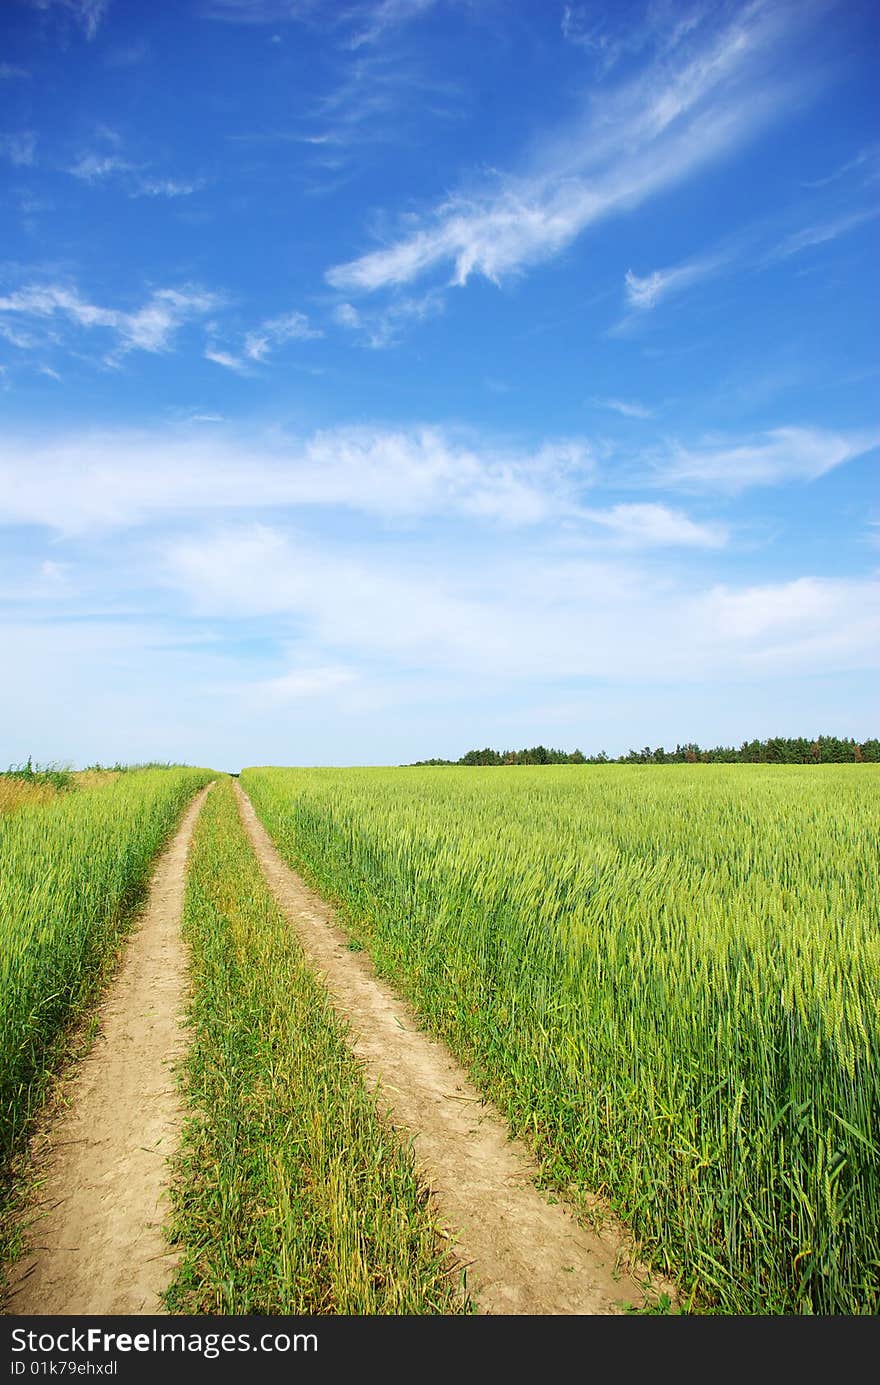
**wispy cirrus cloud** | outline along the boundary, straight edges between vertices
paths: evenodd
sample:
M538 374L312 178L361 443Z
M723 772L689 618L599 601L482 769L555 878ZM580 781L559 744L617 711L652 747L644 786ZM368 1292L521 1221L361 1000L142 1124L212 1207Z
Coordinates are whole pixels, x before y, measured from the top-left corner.
M120 156L91 153L81 157L78 161L66 170L73 176L88 183L94 183L117 174L135 172L135 165Z
M805 227L785 238L767 257L767 261L783 260L809 249L835 240L880 216L880 207L873 207L846 214Z
M161 177L150 173L148 165L133 163L119 154L108 154L92 152L82 156L66 170L71 175L89 184L96 185L108 180L117 180L127 195L133 198L144 197L157 197L174 198L192 195L204 186L204 180Z
M711 13L711 8L705 5L689 6L683 3L647 3L641 15L635 16L629 8L618 12L613 9L604 13L598 11L596 6L583 3L564 3L560 24L562 35L566 42L582 50L593 59L600 77L604 77L623 60L653 49L667 55L703 24Z
M621 398L593 396L590 401L595 406L615 412L623 417L641 420L646 420L653 417L653 411L636 400L625 400Z
M26 323L34 344L41 344L42 339L36 330L41 323L51 320L64 321L86 331L97 329L108 331L116 338L111 351L103 356L106 364L115 364L129 351L138 350L155 353L171 349L175 335L186 322L212 311L221 302L217 296L196 286L156 289L141 307L130 310L103 306L89 301L74 287L64 284L29 284L0 298L0 322L6 314Z
M611 214L628 210L730 153L779 111L794 79L779 70L775 58L797 14L789 5L771 8L757 3L747 6L719 32L681 45L674 60L652 62L640 75L593 103L585 119L544 142L522 172L494 177L490 185L472 194L460 193L444 201L396 242L329 269L328 283L348 294L402 286L445 266L451 266L451 284L461 286L475 273L495 282L560 253L590 225Z
M638 276L631 270L625 274L626 299L628 306L639 311L651 310L665 299L685 290L701 280L712 276L728 264L730 257L718 254L697 259L671 267L653 271L644 276Z
M280 24L286 21L299 21L309 14L319 0L256 0L202 0L201 11L208 19L248 25Z
M427 117L458 120L463 93L457 86L441 79L425 65L417 50L399 51L382 42L346 53L334 85L316 102L307 117L307 124L287 137L311 148L310 167L320 176L315 187L337 186L381 146L411 141L413 120Z
M319 32L328 62L322 91L290 120L271 128L244 130L227 136L230 142L254 146L291 145L300 147L299 175L309 196L322 196L337 192L364 172L364 160L379 161L382 149L390 144L412 144L417 137L415 123L435 119L458 122L467 90L458 82L443 77L425 62L425 53L406 31L439 0L362 0L358 4L302 6L282 16L271 4L240 7L222 0L210 16L230 22L267 23L294 18L313 33Z
M809 189L821 189L846 177L857 170L868 175L869 181L875 179L880 171L880 146L874 145L860 150L852 157L823 177L803 182L802 187Z
M36 162L37 134L30 129L21 131L0 133L0 156L6 157L14 166L25 167L33 166Z
M29 332L23 331L14 325L4 321L0 317L0 338L1 338L20 350L29 350L39 344L38 339Z
M680 511L655 503L617 504L607 509L584 509L581 513L584 518L606 530L624 544L638 548L653 547L674 547L716 549L725 546L728 537L726 529L717 523L698 523Z
M234 372L245 376L253 374L256 366L266 362L271 355L290 343L313 340L323 336L323 332L312 324L305 313L295 310L288 313L265 319L255 328L245 332L238 350L230 350L220 340L220 333L217 324L210 324L211 337L204 352L205 358Z
M247 25L279 25L289 22L310 24L335 35L341 47L354 50L378 43L392 31L408 24L437 5L438 0L350 0L346 3L329 7L320 0L202 0L202 11L209 19ZM274 35L272 42L280 41L280 35Z
M89 41L95 38L102 23L110 8L111 0L29 0L31 7L39 10L50 11L54 10L71 17L82 30Z
M734 494L751 487L813 481L835 468L864 455L880 446L880 431L841 434L818 428L788 426L774 429L742 439L710 439L698 445L685 446L674 443L653 459L653 478L657 485L695 489L709 489Z
M129 195L133 197L170 198L187 197L198 191L205 186L204 179L189 180L172 178L161 178L141 176Z
M582 4L564 3L559 27L566 41L576 46L592 52L601 53L611 49L614 43L602 27L591 22L591 15L586 5ZM609 58L609 65L613 65L614 58Z
M404 295L395 297L380 310L366 310L345 302L336 305L332 315L337 324L355 333L363 344L373 349L383 349L396 345L409 325L443 313L445 300L441 292L434 290L422 295Z
M246 333L245 340L245 354L252 361L262 361L275 349L291 341L304 341L321 337L324 333L311 324L307 315L299 311L292 312L264 320L256 330Z
M628 270L624 276L625 305L637 315L648 313L669 299L685 293L697 285L728 273L768 269L806 251L832 242L856 230L880 216L880 207L874 206L841 212L837 215L801 227L770 243L766 228L751 227L712 250L689 260L640 275ZM612 330L617 333L629 326L633 318L627 317Z
M356 49L380 42L393 30L416 19L437 5L437 0L369 0L366 4L351 7L345 14L355 25L354 32L344 41L347 48Z
M204 358L229 370L245 376L252 373L250 364L243 359L215 345L209 343L204 350Z

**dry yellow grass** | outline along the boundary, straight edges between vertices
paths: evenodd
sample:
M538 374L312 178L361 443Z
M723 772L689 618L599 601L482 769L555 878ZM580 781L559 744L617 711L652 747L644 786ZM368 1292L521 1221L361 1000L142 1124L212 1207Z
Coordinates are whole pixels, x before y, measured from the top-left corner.
M57 790L50 784L34 784L21 779L0 777L0 815L10 813L25 805L34 805L49 801L56 796Z
M43 779L30 779L22 777L0 775L0 815L10 813L23 806L33 806L53 800L60 790L56 785ZM91 769L73 772L68 786L75 789L90 789L109 784L120 776L120 771L112 770Z

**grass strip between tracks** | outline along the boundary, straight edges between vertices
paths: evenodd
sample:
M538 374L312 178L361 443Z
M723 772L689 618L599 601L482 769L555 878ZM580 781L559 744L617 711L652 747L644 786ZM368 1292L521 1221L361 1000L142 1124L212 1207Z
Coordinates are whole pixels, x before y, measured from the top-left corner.
M220 782L204 807L193 839L183 929L191 950L191 1045L182 1080L189 1108L172 1191L171 1237L181 1259L165 1300L171 1312L209 1314L447 1314L468 1311L437 1227L433 1207L414 1170L412 1152L381 1115L326 992L307 968L294 934L274 903L239 819L230 781Z

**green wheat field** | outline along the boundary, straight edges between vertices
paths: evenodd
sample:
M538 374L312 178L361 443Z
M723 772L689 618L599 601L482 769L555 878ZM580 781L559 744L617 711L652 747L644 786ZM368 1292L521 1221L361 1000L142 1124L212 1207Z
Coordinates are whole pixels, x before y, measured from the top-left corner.
M283 857L336 906L352 940L414 1005L425 1027L442 1038L536 1152L547 1188L563 1190L586 1208L598 1194L631 1230L648 1261L674 1279L691 1311L743 1314L877 1314L880 1303L880 766L697 765L354 769L245 769L240 780ZM37 786L0 806L0 1155L14 1162L75 1018L89 1005L144 893L152 860L199 786L218 779L197 824L183 925L192 954L194 1046L187 1079L192 1113L178 1174L175 1229L186 1254L170 1300L181 1312L459 1312L407 1149L383 1124L349 1059L344 1032L273 910L236 815L229 778L204 770L168 767L86 775L81 783ZM255 1226L250 1244L239 1244L242 1224Z

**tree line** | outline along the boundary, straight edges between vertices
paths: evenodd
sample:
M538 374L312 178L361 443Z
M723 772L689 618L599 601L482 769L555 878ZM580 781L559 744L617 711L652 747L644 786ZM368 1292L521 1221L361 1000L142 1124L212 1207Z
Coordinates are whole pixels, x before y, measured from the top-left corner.
M674 750L647 746L616 757L609 757L604 751L587 756L577 749L571 752L539 745L528 749L498 751L491 748L469 750L458 761L437 758L413 762L418 766L443 765L473 766L624 763L637 764L711 763L792 764L812 764L880 762L880 740L873 738L858 742L851 738L819 736L745 741L739 747L725 746L702 748L698 743L676 744Z

